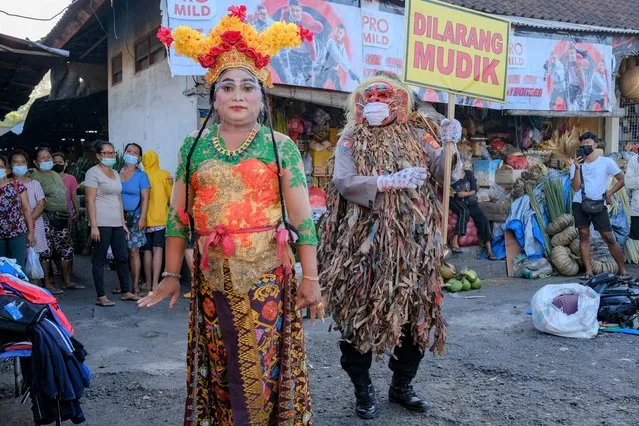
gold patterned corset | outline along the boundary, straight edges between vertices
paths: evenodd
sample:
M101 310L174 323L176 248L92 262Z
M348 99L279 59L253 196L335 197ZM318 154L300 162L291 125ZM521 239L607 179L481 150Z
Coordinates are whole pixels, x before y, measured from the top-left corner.
M199 236L198 247L204 262L201 269L213 290L224 291L224 259L227 259L234 291L245 293L258 281L263 273L273 270L282 263L278 256L275 238L276 227L281 221L281 212L279 200L276 165L267 165L256 159L246 159L235 165L216 159L211 159L202 163L194 176L195 199L193 209L196 231Z

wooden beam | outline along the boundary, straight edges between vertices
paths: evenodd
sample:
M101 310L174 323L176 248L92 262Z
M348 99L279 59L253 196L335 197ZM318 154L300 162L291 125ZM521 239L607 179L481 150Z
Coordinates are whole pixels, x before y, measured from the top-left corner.
M106 33L105 35L104 35L100 38L83 53L79 58L81 60L84 58L102 43L107 37Z
M606 117L625 117L625 110L622 108L614 108L612 112L575 111L548 111L526 110L504 110L507 114L515 116L531 116L546 117L569 118L576 117L574 118L587 117L597 117L601 118Z
M294 99L340 109L344 109L346 105L349 94L347 93L330 91L321 89L316 89L279 85L276 84L274 88L266 90L267 94L289 99Z
M0 68L9 69L13 69L18 68L21 70L26 70L39 73L43 71L41 69L26 65L17 65L17 64L13 62L9 62L0 60Z
M2 50L10 52L15 54L35 56L43 56L57 58L63 58L63 56L45 51L31 50L16 49L0 44L0 51Z
M71 14L64 13L63 19L67 18L69 22L63 22L62 20L53 28L55 29L59 28L60 30L48 44L50 47L57 48L63 48L85 25L89 21L93 15L91 8L97 12L108 0L91 0L91 2L88 1L84 1L82 6L77 6L78 10Z

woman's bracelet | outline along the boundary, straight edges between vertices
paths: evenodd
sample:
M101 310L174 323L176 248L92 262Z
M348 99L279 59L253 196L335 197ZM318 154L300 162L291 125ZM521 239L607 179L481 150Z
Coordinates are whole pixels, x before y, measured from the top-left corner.
M169 272L163 272L161 275L162 278L169 277L180 279L181 279L181 275L177 273Z
M314 277L304 276L301 278L306 279L310 281L319 281L319 277Z

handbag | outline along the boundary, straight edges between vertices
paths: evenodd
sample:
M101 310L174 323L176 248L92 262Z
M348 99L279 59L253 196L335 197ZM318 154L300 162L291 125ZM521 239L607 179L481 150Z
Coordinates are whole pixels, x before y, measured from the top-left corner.
M600 213L605 210L605 200L593 200L586 197L585 190L583 174L581 165L579 169L581 181L581 191L582 197L581 208L584 213L589 214L596 214Z
M69 216L68 212L58 212L44 211L43 215L46 221L51 228L58 230L66 228L68 225Z

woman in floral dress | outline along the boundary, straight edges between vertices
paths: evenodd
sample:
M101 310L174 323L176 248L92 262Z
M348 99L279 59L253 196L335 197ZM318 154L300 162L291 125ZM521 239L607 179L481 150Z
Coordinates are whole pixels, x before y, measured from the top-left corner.
M39 182L27 176L28 168L28 156L26 152L20 150L12 152L8 159L11 166L12 173L16 180L24 184L27 190L29 205L34 223L34 243L33 247L36 252L41 255L49 250L49 246L46 237L44 223L42 217L45 205L45 196L42 188ZM47 289L53 294L58 294L63 292L50 285Z
M165 42L174 36L176 51L202 58L201 64L210 68L207 79L211 85L212 106L209 117L215 112L221 122L188 136L181 148L167 227L166 271L157 290L139 302L139 306L152 306L170 295L172 306L179 297L179 272L189 234L195 233L194 284L188 335L186 425L310 425L312 421L302 322L298 309L307 306L321 309L316 260L316 239L301 156L295 144L288 138L259 123L258 118L268 110L262 85L271 83L266 62L257 59L280 48L300 45L304 30L292 24L277 23L259 36L277 30L278 39L260 39L253 28L244 23L246 8L234 8L209 35L211 55L208 59L189 44L199 33L187 28L177 28L174 34L158 32ZM304 277L298 286L292 271L292 254L289 244L293 235L297 236L296 246ZM275 50L260 53L258 46L275 46ZM277 40L288 40L290 44L281 45Z
M25 263L27 247L33 244L34 240L34 234L33 223L29 206L26 187L20 182L7 176L7 162L4 158L0 157L0 257L5 257L14 259L21 268L25 268Z

